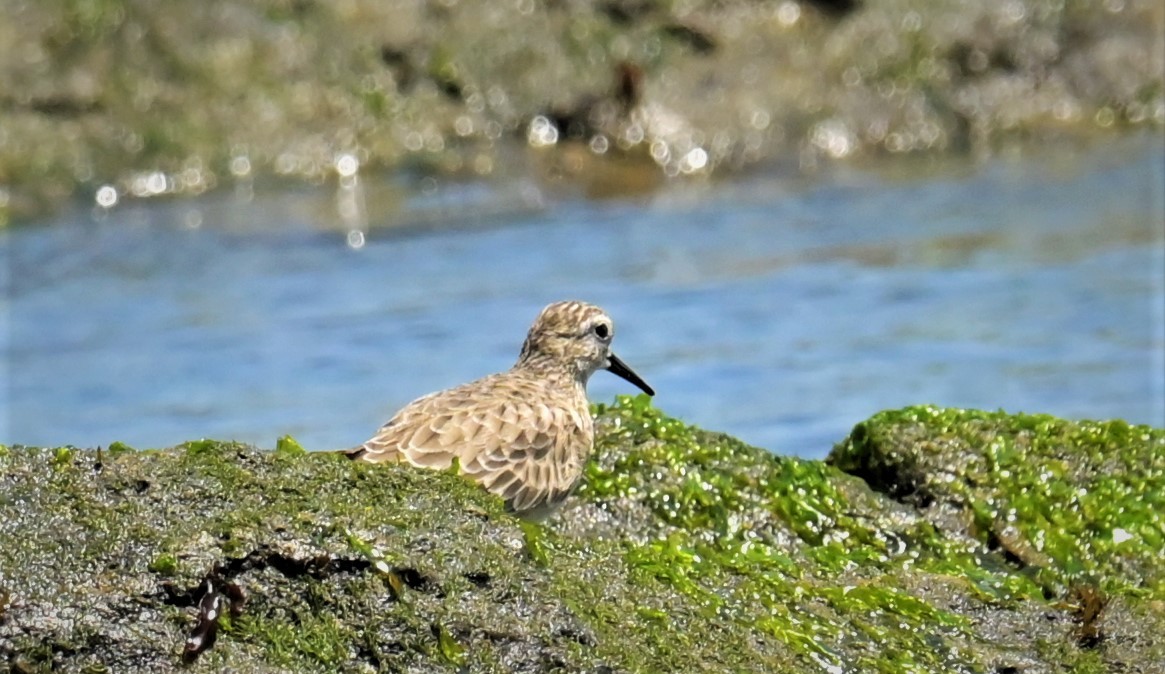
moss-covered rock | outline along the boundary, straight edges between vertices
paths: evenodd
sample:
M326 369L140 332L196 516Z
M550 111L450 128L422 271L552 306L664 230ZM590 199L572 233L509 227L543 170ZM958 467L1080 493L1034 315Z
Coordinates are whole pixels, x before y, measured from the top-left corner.
M884 414L862 423L827 463L780 457L666 417L641 397L598 408L599 453L576 500L546 525L517 521L493 498L454 474L351 462L336 454L305 453L288 437L271 453L232 443L200 441L164 451L9 448L0 452L0 665L14 671L525 671L787 671L1107 671L1148 671L1165 656L1157 638L1165 624L1160 559L1162 459L1165 430L920 408ZM863 471L871 486L841 468ZM195 654L187 639L211 646Z
M951 536L968 536L1004 553L1012 564L1019 566L1050 595L1062 595L1072 585L1091 584L1113 592L1136 591L1165 600L1165 432L1120 421L1070 422L1048 416L917 407L882 413L857 426L851 436L830 455L830 463L863 479L874 489L917 507Z
M56 208L72 194L138 196L198 194L227 183L246 191L277 176L319 181L336 175L340 155L348 168L419 168L436 173L478 177L528 173L553 180L569 176L595 192L649 190L665 174L730 170L794 157L807 168L820 160L886 153L985 150L1002 138L1076 134L1165 123L1161 27L1165 10L1159 0L1097 2L1028 0L724 1L423 2L248 0L146 2L43 0L8 4L0 32L0 224ZM602 128L579 131L584 149L593 132L602 151L517 153L536 119L589 119L604 95L617 104L643 103L626 134ZM623 63L645 74L635 95L613 94L612 74ZM632 146L645 162L609 161Z

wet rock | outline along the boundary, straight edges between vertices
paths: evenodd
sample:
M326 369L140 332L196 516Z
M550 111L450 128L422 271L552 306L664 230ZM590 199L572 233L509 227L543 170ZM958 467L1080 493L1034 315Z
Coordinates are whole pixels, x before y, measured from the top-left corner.
M63 0L16 4L0 30L0 222L45 213L74 195L131 198L192 194L273 176L319 182L336 178L338 156L358 157L363 171L403 168L462 177L510 176L560 162L529 161L528 153L575 152L577 148L520 147L530 122L607 89L611 71L623 62L642 69L640 109L671 111L667 118L684 120L677 133L644 133L639 142L584 145L595 166L553 174L552 179L589 182L625 150L645 154L661 176L723 173L794 157L798 170L811 171L822 162L890 153L964 151L987 153L1006 140L1075 136L1165 123L1165 62L1160 55L1162 4L1153 0L1088 3L1006 0L979 3L808 1L725 3L676 3L591 1L534 3L331 3L245 2L96 5L83 12Z
M919 408L883 413L859 425L826 463L781 457L667 417L641 396L598 408L599 451L581 491L563 513L543 525L516 520L493 498L454 474L351 462L338 455L305 453L285 437L274 452L205 440L162 451L0 448L0 667L20 671L486 671L806 671L850 667L865 671L1054 671L1079 667L1146 672L1162 660L1165 596L1161 573L1163 466L1165 431L1115 422L1075 423L1040 417Z

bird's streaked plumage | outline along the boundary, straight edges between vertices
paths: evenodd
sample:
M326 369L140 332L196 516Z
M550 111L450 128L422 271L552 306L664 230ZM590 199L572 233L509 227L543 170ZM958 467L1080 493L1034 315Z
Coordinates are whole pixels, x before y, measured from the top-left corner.
M585 388L591 374L600 369L608 369L653 396L654 391L609 350L614 331L611 319L597 306L571 300L546 306L531 327L516 364L509 370L419 398L402 409L369 440L349 453L353 458L370 462L405 462L423 468L448 469L456 457L461 472L503 498L513 511L532 517L544 516L561 504L578 484L584 465L593 448L593 425Z

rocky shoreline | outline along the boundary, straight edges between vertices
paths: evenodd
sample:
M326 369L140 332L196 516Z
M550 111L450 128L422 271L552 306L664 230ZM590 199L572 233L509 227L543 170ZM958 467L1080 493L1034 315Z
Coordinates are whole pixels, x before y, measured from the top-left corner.
M1070 422L1050 417L917 407L885 412L859 424L824 462L782 457L670 419L641 396L598 408L599 457L588 469L586 485L561 515L543 525L516 521L492 498L453 474L351 463L336 455L309 453L284 438L274 451L204 440L165 450L0 447L0 666L11 672L342 671L632 672L636 671L939 672L1163 671L1165 619L1165 430L1114 422Z
M1049 3L1042 0L837 2L827 0L657 3L634 0L488 3L265 0L261 2L75 3L52 1L15 4L0 32L0 223L36 218L76 198L108 206L119 200L203 192L282 180L322 183L353 172L408 171L467 179L525 176L583 186L589 192L650 189L666 176L723 174L758 167L809 171L822 162L913 152L991 152L1001 141L1084 135L1165 124L1165 8L1154 0Z

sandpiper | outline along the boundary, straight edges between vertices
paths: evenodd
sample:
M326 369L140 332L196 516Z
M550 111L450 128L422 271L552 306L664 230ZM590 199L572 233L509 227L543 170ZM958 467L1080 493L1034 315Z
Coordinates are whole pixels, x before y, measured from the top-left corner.
M536 520L545 517L561 505L578 484L585 463L593 449L593 425L585 388L592 373L605 368L653 396L655 391L609 349L614 333L612 319L598 306L576 301L554 303L544 308L528 332L518 360L511 369L417 399L403 408L368 441L348 452L352 458L370 462L404 462L424 468L448 469L457 458L460 471L503 499L511 511Z

